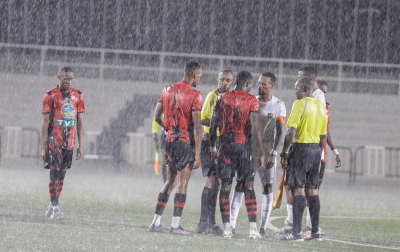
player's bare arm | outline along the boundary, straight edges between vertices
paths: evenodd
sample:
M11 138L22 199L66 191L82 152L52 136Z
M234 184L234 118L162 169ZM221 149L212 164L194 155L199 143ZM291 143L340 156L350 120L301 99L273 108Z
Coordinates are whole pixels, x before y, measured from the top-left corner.
M282 169L286 169L287 165L288 151L290 146L293 141L294 137L296 133L296 129L293 127L289 127L285 136L283 148L282 149L282 153L280 154L281 158L281 163Z
M195 146L196 150L195 159L195 163L193 168L196 169L200 167L201 163L201 159L200 155L201 151L202 137L203 132L202 128L201 119L201 112L199 111L192 111L192 115L194 126L194 130Z
M42 123L41 133L42 139L42 159L45 161L49 160L48 159L48 130L50 119L50 114L43 114Z
M328 130L327 135L327 140L326 140L328 145L334 153L335 155L336 164L335 168L339 168L341 165L341 160L339 154L339 153L336 148L331 137L330 130Z
M212 160L216 160L217 156L216 144L217 134L216 132L218 124L219 124L220 117L220 113L217 111L213 111L211 120L210 125L209 133L210 137L210 149L212 157Z
M162 103L159 102L156 107L154 119L162 128L164 128L164 124L162 119L163 107Z
M265 158L265 154L262 143L261 136L261 132L259 126L259 117L258 113L254 112L251 112L250 115L250 119L252 131L252 135L255 136L253 140L254 141L255 141L259 151L260 155L261 163L261 167L260 165L259 170L264 170L265 168L266 161Z
M272 151L268 156L266 160L266 169L270 169L273 167L275 160L275 158L277 154L281 144L282 134L284 127L284 121L282 120L278 120L277 118L276 123L276 134Z
M77 128L78 142L79 146L77 149L77 155L76 160L78 160L82 157L83 153L83 127L84 129L83 122L83 113L78 113L77 116Z

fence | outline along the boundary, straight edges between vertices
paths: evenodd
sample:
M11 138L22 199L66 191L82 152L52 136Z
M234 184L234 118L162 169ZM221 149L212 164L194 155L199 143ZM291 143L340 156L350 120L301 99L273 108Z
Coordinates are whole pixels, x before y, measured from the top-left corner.
M368 145L359 147L353 152L351 148L344 146L337 146L341 156L342 164L341 168L335 169L334 167L336 163L334 156L328 151L328 159L326 168L326 172L344 173L349 175L349 184L356 184L356 176L373 177L385 177L400 178L400 147L371 146ZM7 126L0 128L0 157L19 158L40 158L41 144L40 134L39 129ZM154 160L154 147L151 134L130 132L126 134L129 141L124 146L122 151L125 160L128 164L141 165L151 164ZM100 132L96 131L86 131L84 139L84 159L113 159L113 155L99 155L97 151L97 142Z
M13 127L9 126L5 126L0 128L1 133L0 138L0 157L22 158L26 158L30 157L39 158L41 154L40 152L41 148L40 146L41 144L40 133L38 129L33 128Z
M393 95L399 95L400 75L400 64L383 64L311 60L231 56L147 51L83 48L71 47L28 45L0 43L0 71L27 74L54 76L59 67L66 65L74 66L74 71L79 77L141 81L149 81L161 83L171 83L180 78L183 66L186 61L194 59L200 62L204 68L202 80L203 83L215 83L215 77L221 69L230 68L235 72L242 69L250 70L255 76L267 70L275 73L278 79L277 88L292 89L294 83L297 78L296 73L301 65L308 64L317 65L321 73L320 77L330 82L330 92L342 92L365 93Z

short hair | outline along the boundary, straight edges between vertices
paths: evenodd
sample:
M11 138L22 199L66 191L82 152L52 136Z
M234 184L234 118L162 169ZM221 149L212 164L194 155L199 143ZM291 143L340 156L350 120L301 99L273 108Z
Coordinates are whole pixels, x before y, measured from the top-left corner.
M326 81L322 80L317 80L317 84L320 85L328 87L328 85Z
M251 73L247 71L241 71L237 73L236 78L236 87L239 88L243 88L247 82L252 80L252 78L253 78Z
M298 70L300 71L302 71L308 76L316 77L318 76L318 72L315 66L311 65L307 65L302 67Z
M201 68L201 65L199 63L194 61L191 61L186 63L184 71L186 76L193 76L191 75L195 74L196 70L197 70Z
M303 87L304 88L304 92L311 91L313 90L313 85L314 83L312 78L307 76L303 76L305 77L301 77L298 81L298 85L299 83L300 87Z
M276 82L276 77L273 73L269 72L265 72L261 74L263 75L261 76L268 77L269 77L272 83L275 84Z
M220 72L224 73L228 73L232 74L233 78L234 76L234 74L232 70L228 69L225 69Z
M63 72L68 73L68 72L72 72L73 74L73 72L72 68L71 68L67 66L63 67L61 67L58 72L58 75Z

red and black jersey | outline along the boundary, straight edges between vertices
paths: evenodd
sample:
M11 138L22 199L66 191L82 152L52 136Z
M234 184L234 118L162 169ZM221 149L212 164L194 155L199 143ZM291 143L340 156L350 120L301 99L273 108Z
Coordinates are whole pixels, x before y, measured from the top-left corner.
M249 139L250 131L251 127L250 122L250 112L258 112L259 106L257 99L249 94L243 90L233 90L222 95L218 98L215 105L213 110L219 112L220 116L219 126L220 132L220 138L221 144L229 144L233 143L238 144L244 144L248 143Z
M163 106L164 122L164 130L167 132L166 137L167 142L172 142L178 139L189 144L194 145L194 135L193 126L192 111L201 111L202 107L202 97L200 92L196 90L187 82L180 82L175 84L166 86L163 91L158 102L161 102Z
M67 91L61 91L58 86L45 93L42 102L43 107L42 114L50 114L50 119L48 131L48 135L49 139L53 138L56 145L64 149L74 149L75 126L78 113L85 113L85 108L83 94L78 90L71 88Z

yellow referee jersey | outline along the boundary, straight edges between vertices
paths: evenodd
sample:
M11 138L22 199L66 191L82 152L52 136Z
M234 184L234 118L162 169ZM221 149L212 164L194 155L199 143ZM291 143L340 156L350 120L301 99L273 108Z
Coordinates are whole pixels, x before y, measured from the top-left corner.
M216 88L215 90L211 91L206 97L205 102L204 100L203 106L201 112L201 120L208 119L212 120L211 119L214 105L215 105L215 101L216 101L220 94ZM203 126L204 128L204 132L208 134L209 132L209 127L207 126ZM219 131L217 128L217 136L219 136Z
M318 99L307 97L300 100L296 100L293 104L291 112L286 124L287 127L292 127L296 129L296 133L293 142L300 143L320 143L320 135L327 135L327 116L326 111L322 103Z

